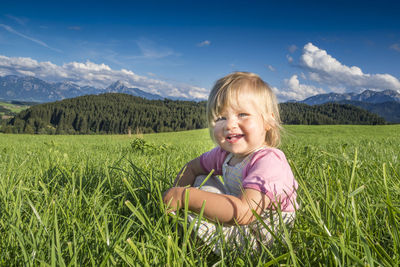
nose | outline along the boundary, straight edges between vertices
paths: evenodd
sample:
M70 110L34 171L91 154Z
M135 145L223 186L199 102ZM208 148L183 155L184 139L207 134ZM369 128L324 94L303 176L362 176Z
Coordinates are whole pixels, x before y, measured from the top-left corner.
M228 117L226 122L226 126L227 130L233 129L237 127L237 119L234 117Z

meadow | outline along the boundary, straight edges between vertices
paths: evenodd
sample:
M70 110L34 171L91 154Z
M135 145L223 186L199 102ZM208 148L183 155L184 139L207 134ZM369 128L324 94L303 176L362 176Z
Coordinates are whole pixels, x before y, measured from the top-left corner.
M0 100L0 108L4 108L3 109L16 114L17 113L21 112L21 111L26 109L30 107L27 105L22 105L14 104L6 102ZM0 111L0 115L4 115L4 112L2 111Z
M257 252L247 249L239 251L222 244L220 256L215 255L211 249L192 237L191 228L181 227L187 223L184 214L180 217L166 215L161 194L171 186L176 174L187 161L214 147L206 129L186 132L149 134L140 136L104 135L49 136L41 135L10 135L0 134L0 266L30 265L61 266L93 265L98 266L128 265L137 266L369 266L400 266L400 125L372 126L337 126L285 126L285 134L281 148L285 153L299 183L298 200L300 205L293 228L285 228L281 238L277 238L272 245Z

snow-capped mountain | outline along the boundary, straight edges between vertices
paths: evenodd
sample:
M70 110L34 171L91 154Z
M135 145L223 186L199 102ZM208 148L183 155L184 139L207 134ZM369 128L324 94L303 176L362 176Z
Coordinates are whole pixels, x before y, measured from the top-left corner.
M352 101L357 101L376 104L378 103L391 102L400 102L400 93L396 91L390 90L378 91L366 90L359 94L353 93L347 93L341 94L337 93L321 94L310 97L298 102L304 103L310 105L314 105L321 104L329 102Z
M353 93L345 93L343 94L333 93L316 95L308 98L302 101L296 101L310 105L317 105L327 103L332 103L347 104L357 106L364 109L368 111L379 115L387 121L391 123L400 123L400 93L396 91L390 90L378 91L366 90L359 94Z
M29 76L21 76L10 75L8 76L0 77L0 99L9 100L31 101L36 102L49 102L91 94L98 94L110 92L119 93L124 93L149 99L164 99L161 96L145 92L137 88L130 88L120 81L114 83L105 89L100 89L88 86L81 86L69 81L54 83L47 82L37 78Z
M148 93L144 91L137 88L131 88L121 81L116 81L116 82L112 84L104 90L106 91L104 92L111 93L124 93L129 94L135 96L137 96L151 100L160 100L164 98L160 96L155 94Z

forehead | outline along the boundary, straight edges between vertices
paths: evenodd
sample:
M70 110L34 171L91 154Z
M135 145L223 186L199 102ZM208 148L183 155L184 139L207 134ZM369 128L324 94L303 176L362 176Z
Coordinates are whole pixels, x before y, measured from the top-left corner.
M216 112L220 113L230 109L235 110L249 110L260 111L261 105L260 104L259 98L254 92L241 90L236 92L225 99L224 103L221 103L219 110Z

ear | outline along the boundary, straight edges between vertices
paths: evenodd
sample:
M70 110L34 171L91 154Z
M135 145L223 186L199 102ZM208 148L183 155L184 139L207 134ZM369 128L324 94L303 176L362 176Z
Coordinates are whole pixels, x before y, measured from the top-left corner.
M267 132L272 129L271 124L272 123L268 123L268 120L264 119L264 128L265 128ZM271 117L269 119L273 121L275 121L274 115L275 114L271 113Z
M264 121L264 127L266 131L267 132L272 129L271 125L266 121Z

